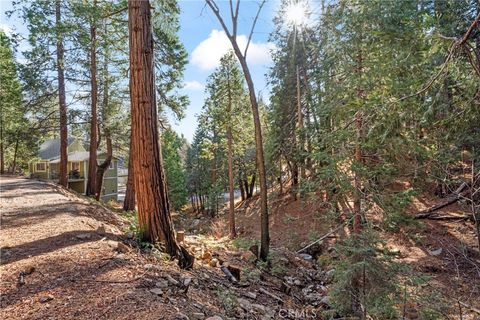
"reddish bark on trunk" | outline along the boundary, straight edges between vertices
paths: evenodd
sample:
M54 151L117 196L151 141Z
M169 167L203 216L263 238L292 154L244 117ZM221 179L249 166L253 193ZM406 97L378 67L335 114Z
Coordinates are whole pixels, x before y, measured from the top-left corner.
M155 93L153 47L154 40L152 33L150 2L143 0L128 0L128 21L130 53L130 78L131 98L132 136L134 176L135 189L138 208L138 220L142 233L143 240L154 243L161 242L169 255L178 258L180 267L189 268L193 266L193 256L177 243L170 213L168 195L159 142L157 109Z

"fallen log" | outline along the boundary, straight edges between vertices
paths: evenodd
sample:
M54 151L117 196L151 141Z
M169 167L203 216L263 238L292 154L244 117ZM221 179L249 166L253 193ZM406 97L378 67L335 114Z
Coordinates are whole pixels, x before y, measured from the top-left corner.
M281 298L271 293L265 289L264 288L260 288L259 291L265 294L278 301L282 303L285 302Z
M425 219L436 220L467 220L472 219L472 216L466 215L444 215L442 216L430 216L425 218Z
M450 205L456 202L463 197L468 193L468 190L464 192L462 191L468 187L468 183L464 182L457 189L452 196L446 199L446 200L420 212L414 216L417 219L424 219L429 217L435 212L438 210Z
M329 237L336 232L341 228L348 222L353 218L350 218L349 220L342 223L335 228L330 231L323 236L304 247L298 250L296 253L301 253L314 245L324 240Z
M305 247L297 251L297 253L301 253L307 249L320 242L331 236L331 235L339 230L344 224L342 223L341 225L337 226L338 227L334 229L329 232L325 235L311 243Z

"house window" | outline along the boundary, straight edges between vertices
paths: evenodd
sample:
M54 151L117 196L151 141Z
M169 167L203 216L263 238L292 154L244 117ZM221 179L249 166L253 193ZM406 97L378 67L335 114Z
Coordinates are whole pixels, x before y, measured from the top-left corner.
M74 171L80 171L80 162L72 162L71 165L71 170Z
M114 161L111 161L109 167L109 169L114 169L115 168L114 163Z
M36 163L36 171L39 172L45 172L46 170L46 163L42 162L38 162L40 163Z

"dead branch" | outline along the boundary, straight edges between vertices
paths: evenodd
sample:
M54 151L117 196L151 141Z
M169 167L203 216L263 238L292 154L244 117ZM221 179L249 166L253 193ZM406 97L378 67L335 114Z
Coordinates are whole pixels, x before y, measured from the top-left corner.
M121 281L109 280L105 280L87 279L70 279L71 282L91 282L110 283L114 284L123 283L129 283L134 282L141 279L144 275L143 273L142 275L132 279L128 280Z
M428 83L421 89L415 93L399 98L394 102L399 102L421 94L428 90L436 81L443 73L448 64L451 60L455 52L464 45L479 22L480 18L480 13L474 20L462 38L454 41L450 47L448 54L443 63L438 73L432 77Z
M424 218L424 219L437 220L468 220L472 218L471 216L465 215L460 215L462 216L456 215L445 215L441 216L429 216ZM419 217L418 219L420 219Z
M250 44L257 21L260 13L266 1L267 0L263 0L260 4L255 17L250 31L245 49L243 54L246 59L248 49Z
M336 232L344 226L347 221L345 221L332 230L326 234L308 245L301 249L296 252L299 253L300 253L311 247L316 244L327 238L331 235Z
M271 293L265 289L263 288L259 288L259 291L278 301L282 303L285 302L281 298Z
M460 199L462 197L466 195L466 193L461 191L463 191L469 185L465 182L463 182L456 191L455 189L454 195L448 198L444 201L418 213L415 217L417 219L421 219L428 218L436 211L449 205L454 203Z

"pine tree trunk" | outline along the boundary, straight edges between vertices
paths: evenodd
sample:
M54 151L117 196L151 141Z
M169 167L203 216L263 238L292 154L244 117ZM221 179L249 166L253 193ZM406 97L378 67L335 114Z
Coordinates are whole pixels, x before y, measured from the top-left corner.
M135 210L135 201L136 203L135 194L134 174L133 161L132 141L132 137L131 136L130 141L129 157L128 170L128 175L127 179L125 199L124 198L123 209L125 211L131 211Z
M299 158L301 159L299 162L300 172L300 176L302 180L304 180L306 175L305 174L305 165L303 159L304 146L303 131L303 117L301 101L300 75L299 68L297 65L296 70L296 76L297 98L297 103L298 125L298 129L299 135L298 146Z
M232 106L232 96L230 84L230 80L228 77L228 100L227 115L229 116L229 120L227 126L227 138L228 160L228 168L229 190L229 213L230 235L231 238L235 238L236 236L235 218L234 205L234 186L233 163L232 128L231 108ZM229 77L229 73L227 76Z
M354 208L353 231L355 233L360 233L361 229L361 183L359 173L355 171L354 176ZM355 153L354 158L358 166L362 161L362 153L360 144L362 127L362 118L359 111L355 118L357 137L357 141L355 145Z
M309 85L309 80L308 75L306 71L306 68L302 68L302 75L304 79L305 87L306 101L306 117L305 121L307 124L311 124L311 116L313 116L313 125L314 129L317 129L317 122L315 114L315 110L311 106L311 91ZM307 130L304 135L304 140L307 144L307 150L306 154L307 154L305 161L305 170L313 177L313 165L311 156L313 153L312 141L312 137Z
M260 205L261 221L261 239L260 258L265 261L268 257L270 241L269 230L268 203L267 186L265 164L261 124L258 105L254 85L246 60L236 42L236 40L231 40L237 57L240 62L247 83L252 110L255 133L256 159L259 176L260 192L260 197L261 201Z
M197 207L199 208L199 212L202 212L203 214L204 207L203 209L202 198L198 192L196 195Z
M95 195L97 202L101 198L104 180L104 176L106 171L110 166L112 160L113 154L112 142L111 137L110 130L105 127L104 131L104 135L106 143L107 150L107 154L105 159L103 163L96 166ZM109 103L109 75L108 71L109 55L109 50L107 46L104 51L104 64L102 76L103 78L103 91L102 108L103 120L104 126L106 126L108 111ZM100 144L100 137L101 135L100 126L98 126L98 135L99 137L97 145L98 147ZM96 0L94 0L94 4L96 4Z
M249 189L249 190L250 197L253 197L254 192L254 188L256 180L256 174L254 173L250 182Z
M3 111L0 116L1 117L0 120L0 174L4 174L5 167L4 160L4 151L3 132Z
M200 205L202 213L205 211L205 206L204 195L200 194L200 199L199 197L200 203Z
M16 168L17 158L17 154L19 141L19 137L17 135L15 143L13 159L12 164L12 174L15 174Z
M359 170L357 169L354 173L354 204L353 233L357 234L361 232L362 226L362 215L361 198L362 200L361 190L362 186L361 181ZM361 111L362 110L358 110L355 115L356 137L354 159L358 167L362 164L363 160L361 145L363 138L363 115ZM360 50L357 56L357 61L356 72L359 80L362 76L363 68L363 62L362 51ZM364 100L364 92L360 85L357 89L357 96L360 102Z
M196 203L195 205L194 195L192 194L191 193L190 198L191 206L194 212L197 212Z
M280 194L283 194L283 189L282 172L283 168L282 167L282 161L280 156L279 158L279 170L280 168L279 172L278 183L279 181Z
M298 186L299 180L299 176L298 165L296 161L294 160L292 163L291 167L290 165L291 170L292 182L292 187L293 187L291 191L293 194L295 202L297 199L297 192L296 187Z
M473 189L475 185L474 181L475 173L475 152L476 150L474 146L472 149L472 197L471 201L472 211L475 221L476 231L477 235L478 247L480 253L480 213L477 213L476 205L479 203L475 201L473 194ZM475 52L477 59L477 63L480 71L480 35L477 33L476 42ZM477 12L477 16L480 15L480 2L477 2L476 10ZM477 103L480 103L480 92L477 92Z
M95 194L98 190L96 177L97 177L97 151L98 147L97 142L98 137L97 134L98 130L97 121L97 78L96 55L96 24L95 19L92 19L90 29L91 42L90 51L90 65L91 87L91 108L90 139L89 154L88 177L86 191L86 195L89 196L95 195L98 201L99 197ZM93 0L94 8L96 5L96 0Z
M246 196L244 187L243 182L241 178L238 179L239 188L241 193L241 197L242 201L246 200ZM240 174L241 176L241 173Z
M64 60L64 50L63 41L60 29L61 27L61 0L56 0L55 4L56 16L57 37L56 41L58 82L59 102L60 130L60 152L59 175L59 184L65 187L68 187L68 174L67 170L68 156L67 152L68 144L67 119L66 94L65 95Z
M251 195L250 190L248 182L248 177L246 177L243 181L245 191L246 195L246 199L248 199L252 197L252 193Z
M153 41L150 6L150 2L146 0L128 0L128 20L130 55L131 116L132 120L132 137L133 151L135 155L133 159L135 188L138 205L138 218L143 240L153 243L162 242L167 253L178 258L180 267L190 269L193 265L193 256L177 243L170 214L168 195L160 148L157 124L157 108L155 95L153 45Z
M99 201L101 197L103 185L103 180L105 171L108 169L112 160L113 152L112 147L112 143L110 133L108 129L105 129L105 137L107 148L107 154L105 159L100 165L96 166L96 184L95 197L97 201Z

